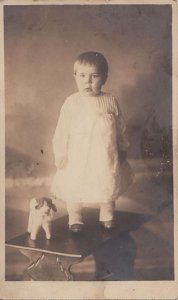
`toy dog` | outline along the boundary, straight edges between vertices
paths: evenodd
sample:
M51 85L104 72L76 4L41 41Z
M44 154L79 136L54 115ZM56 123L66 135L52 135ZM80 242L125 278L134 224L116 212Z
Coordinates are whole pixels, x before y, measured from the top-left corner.
M51 231L52 215L52 211L56 212L57 210L56 206L53 204L51 199L46 197L41 197L43 198L35 198L31 199L30 204L30 211L28 225L28 232L30 233L30 237L32 240L36 240L38 232L39 232L40 228L43 228L45 232L47 240L51 238Z

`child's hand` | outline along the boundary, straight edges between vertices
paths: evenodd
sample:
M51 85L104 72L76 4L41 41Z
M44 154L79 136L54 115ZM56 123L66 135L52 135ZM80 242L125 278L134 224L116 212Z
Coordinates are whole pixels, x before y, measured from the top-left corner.
M62 157L61 159L56 162L56 166L58 169L62 169L65 168L66 164L67 166L67 157Z
M121 164L125 161L127 157L127 153L124 151L119 151L119 156L120 164Z

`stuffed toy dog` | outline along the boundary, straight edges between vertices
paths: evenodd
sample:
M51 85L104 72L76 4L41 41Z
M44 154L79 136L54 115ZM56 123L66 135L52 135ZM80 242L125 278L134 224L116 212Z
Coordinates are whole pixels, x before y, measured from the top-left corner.
M28 232L30 233L30 237L32 240L36 240L38 232L39 232L40 228L43 228L45 232L47 240L51 238L51 231L52 215L52 211L56 212L57 210L56 206L53 204L51 199L46 197L41 197L43 198L35 198L31 199L30 204L30 211L28 225Z

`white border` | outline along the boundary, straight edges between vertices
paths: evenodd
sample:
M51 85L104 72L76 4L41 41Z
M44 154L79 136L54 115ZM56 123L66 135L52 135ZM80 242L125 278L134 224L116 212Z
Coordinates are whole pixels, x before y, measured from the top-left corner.
M178 67L177 69L178 57L177 46L178 12L177 1L166 1L161 0L153 1L136 1L132 0L118 1L114 0L98 1L91 0L91 1L40 1L36 0L32 1L24 0L19 1L5 0L0 2L0 17L1 23L0 25L1 45L3 45L3 6L6 5L50 5L54 4L56 5L71 4L86 5L104 4L108 5L117 4L133 5L137 4L164 5L168 4L172 6L173 12L173 70L174 74L173 79L173 123L174 129L173 133L174 149L174 212L175 221L174 223L175 243L175 281L143 281L97 282L4 282L4 243L1 244L1 249L0 264L1 268L0 273L0 298L3 299L73 299L123 299L178 299L178 282L177 271L178 263L177 254L178 244L177 237L178 239L177 231L178 227L177 216L178 206L177 202L178 192L177 184L178 180L177 168L178 146L177 142L178 136L178 125L177 114L178 110L177 103L177 89ZM0 141L1 145L4 145L4 82L3 78L4 70L4 59L3 46L0 48L1 53L0 62L1 77L0 86L1 107L0 105ZM0 176L1 199L4 201L4 147L2 147L0 154L1 163ZM1 241L4 241L4 214L2 211L0 222L1 229L0 232Z

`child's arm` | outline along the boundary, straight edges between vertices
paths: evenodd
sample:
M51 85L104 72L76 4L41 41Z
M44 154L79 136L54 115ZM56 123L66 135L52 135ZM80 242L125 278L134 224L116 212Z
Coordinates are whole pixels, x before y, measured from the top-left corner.
M54 135L52 143L53 143L53 148L55 160L55 164L57 168L64 168L67 162L67 153L69 136L70 122L70 116L68 106L65 102L63 106L62 106L59 118L56 129Z
M118 146L120 161L122 163L126 160L127 156L127 154L126 152L128 148L130 145L127 134L127 131L125 122L123 118L121 110L117 101L117 132L118 142Z

